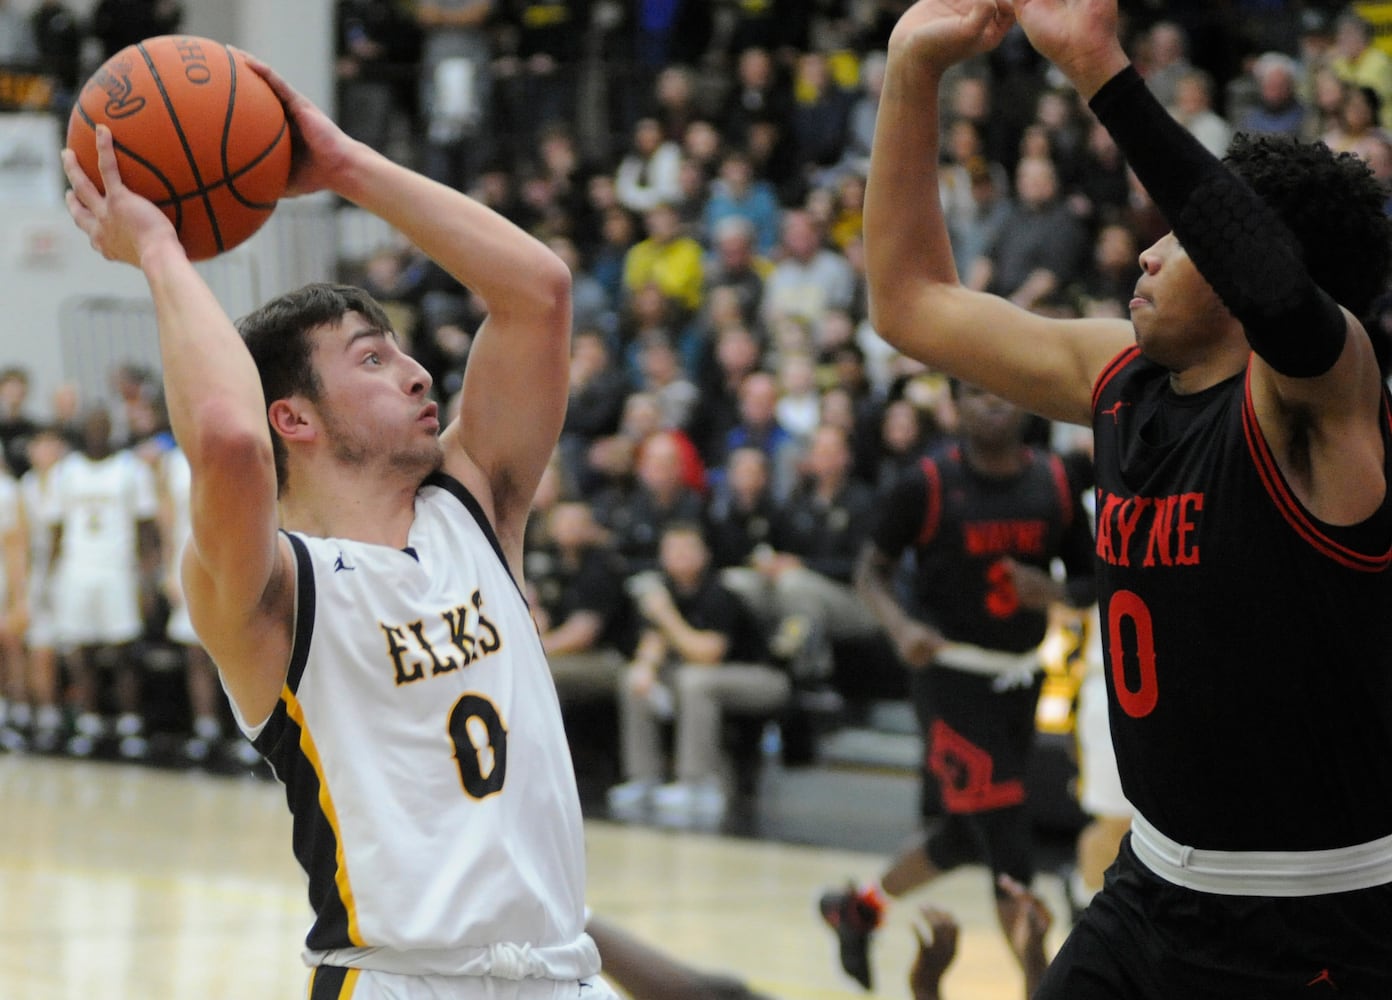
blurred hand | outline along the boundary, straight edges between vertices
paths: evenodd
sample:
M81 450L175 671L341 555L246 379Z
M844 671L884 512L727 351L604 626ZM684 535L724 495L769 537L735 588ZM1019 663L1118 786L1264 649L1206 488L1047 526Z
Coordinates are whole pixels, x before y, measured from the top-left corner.
M1005 558L999 561L1007 572L1020 606L1036 610L1043 610L1060 598L1060 587L1050 574L1040 568L1018 562L1012 559Z
M918 941L919 948L910 972L909 983L914 1000L938 1000L941 977L955 957L959 927L951 914L925 905L920 909L924 930L916 924L913 929Z
M1041 972L1048 963L1044 950L1045 938L1052 924L1053 916L1044 902L1023 885L1006 875L998 877L998 886L1008 897L999 904L1009 945L1025 972Z
M911 621L892 631L890 636L898 656L905 665L915 670L927 668L945 642L941 634L937 630L919 622Z

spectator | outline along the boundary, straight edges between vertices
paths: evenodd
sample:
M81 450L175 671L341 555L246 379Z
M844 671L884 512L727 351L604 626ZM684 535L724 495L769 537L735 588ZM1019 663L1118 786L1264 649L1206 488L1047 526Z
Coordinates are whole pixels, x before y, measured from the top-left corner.
M643 625L634 658L619 686L625 782L611 789L608 798L612 814L632 819L651 805L659 817L675 823L708 825L720 821L726 809L729 765L721 753L721 722L724 711L774 713L786 703L792 687L786 674L764 663L765 652L759 625L737 596L727 589L714 569L698 522L678 522L667 525L661 533L659 572L631 578L630 590ZM658 787L664 771L659 724L670 717L675 724L674 782Z
M336 71L341 122L348 134L380 151L387 151L393 123L414 117L416 102L411 94L421 53L421 30L415 20L392 0L338 0L336 7Z
M546 241L549 248L566 263L572 274L572 331L592 330L601 332L611 339L618 334L618 314L611 306L607 291L595 276L583 268L577 247L570 237L558 234L552 236Z
M623 668L627 621L627 600L623 590L623 568L587 502L562 498L546 516L547 544L527 554L527 580L533 591L532 610L558 693L563 701L586 700L611 697Z
M1368 87L1375 93L1382 116L1376 121L1384 127L1392 127L1392 57L1376 45L1372 25L1352 8L1345 10L1336 20L1334 30L1334 52L1330 65L1339 78L1356 87Z
M794 676L806 680L826 680L833 668L831 642L878 635L879 624L851 585L856 556L868 537L875 501L870 489L851 475L853 457L845 431L825 424L815 431L804 462L806 477L783 506L772 527L769 549L754 552L752 568L726 571L723 579L751 606L774 638L770 644L772 654L788 662Z
M53 527L59 516L56 504L58 475L57 470L68 449L67 441L54 425L36 429L29 441L27 462L29 469L18 480L24 520L28 531L27 587L29 623L25 636L28 686L34 709L34 725L29 748L39 753L53 753L60 747L64 719L60 698L60 677L52 579Z
M768 544L773 520L777 514L771 486L768 457L761 449L744 446L731 452L720 477L720 486L714 490L706 511L706 528L715 567L722 569L750 564L755 549Z
M1135 284L1140 276L1139 249L1135 235L1129 227L1119 222L1104 224L1093 245L1091 262L1069 296L1081 316L1121 318L1129 316L1129 303L1134 293Z
M41 71L53 81L55 90L51 109L62 119L66 119L81 83L83 30L71 8L62 0L41 0L30 16L29 27L36 48ZM10 29L0 27L0 35Z
M1060 201L1057 175L1054 165L1048 159L1030 158L1021 161L1016 174L1017 198L1008 219L985 254L972 265L967 283L972 287L1008 298L1020 307L1029 308L1051 301L1076 276L1084 246L1085 234L1066 206Z
M103 59L108 58L125 47L155 36L176 33L180 28L183 18L183 6L175 0L99 0L92 12L91 33L100 41Z
M791 120L791 134L798 159L814 184L822 183L824 173L840 161L846 146L852 99L834 80L825 54L813 51L801 53L797 59L793 90L794 104Z
M739 390L745 378L759 369L762 359L761 344L746 325L730 322L716 329L708 364L703 364L697 380L701 394L690 424L690 433L707 466L713 468L724 462L729 431L739 422Z
M705 286L704 298L708 312L714 311L712 298L719 289L729 289L734 296L740 319L745 323L755 323L759 320L766 277L773 271L773 265L757 251L755 225L744 215L728 215L712 228L713 252L703 267Z
M1303 133L1306 111L1297 94L1298 66L1292 58L1282 52L1266 52L1256 59L1251 68L1251 74L1256 84L1258 102L1237 122L1240 131L1298 136Z
M809 212L799 209L785 212L782 230L781 255L765 283L763 305L764 322L771 323L780 316L795 316L814 326L828 308L849 308L855 297L855 275L845 257L825 247Z
M572 337L569 399L559 446L563 470L587 496L592 490L583 473L584 457L593 442L618 430L630 384L622 371L615 363L607 338L596 330L580 329Z
M923 414L909 399L901 397L888 403L884 409L881 424L875 476L871 483L881 495L908 471L915 467L926 451Z
M815 364L810 354L803 352L780 354L777 371L778 385L778 398L775 407L775 417L778 423L789 431L800 447L808 441L820 420L820 395L817 384Z
M516 45L514 53L495 62L494 69L499 79L500 96L511 150L518 153L531 148L545 129L575 121L580 69L590 17L591 0L513 0L504 7Z
M769 49L765 47L748 47L739 51L734 84L727 97L718 123L729 144L736 148L748 148L754 125L761 121L787 121L792 112L792 95L787 83L780 75Z
M944 201L944 208L957 269L961 275L968 275L973 264L987 254L989 248L995 244L1011 213L1012 205L1007 192L1007 185L997 178L999 167L995 170L979 155L966 162L965 166L946 164L940 179L940 196ZM976 131L972 124L963 122L953 128L950 135L956 135L959 129Z
M1175 103L1179 79L1193 68L1188 55L1189 40L1183 28L1173 21L1159 21L1152 25L1142 41L1145 54L1143 75L1148 86L1162 104L1170 107Z
M780 209L774 188L766 181L755 179L748 153L741 149L731 149L721 157L718 175L712 183L705 209L704 228L717 250L721 223L732 216L747 219L755 232L754 248L760 255L767 255L775 249L779 236Z
M458 189L465 190L492 159L490 116L492 97L491 48L485 27L496 0L423 0L414 7L417 22L424 35L420 70L421 104L426 126L424 172L431 178Z
M6 468L15 477L22 477L29 467L28 449L30 441L40 427L28 413L27 405L30 383L28 371L23 367L11 366L0 371L0 448Z
M864 175L868 169L870 152L873 142L874 128L884 83L886 59L882 51L877 47L867 53L861 62L860 69L861 92L853 98L848 116L846 140L841 162L842 168L855 171Z
M1094 118L1089 124L1087 141L1073 189L1066 197L1070 212L1092 232L1104 221L1125 211L1130 195L1130 184L1126 163L1112 137Z
M1175 102L1169 109L1172 115L1211 152L1219 158L1225 155L1232 138L1232 129L1228 122L1213 111L1213 79L1206 71L1196 69L1182 74L1175 83Z
M1366 86L1348 85L1344 88L1344 96L1335 126L1323 135L1323 142L1337 152L1352 152L1359 143L1379 129L1380 101L1374 89Z
M601 228L601 241L589 254L589 270L605 291L611 308L617 312L623 308L627 300L624 283L624 270L629 251L638 240L638 221L635 215L621 205L613 204L603 210ZM605 183L599 178L595 178L590 187L602 189Z
M654 335L644 341L639 352L639 365L641 373L640 390L653 396L659 407L662 427L685 430L700 395L696 386L686 375L681 365L679 355L669 338Z
M776 409L779 392L775 377L766 371L754 371L745 376L738 389L738 421L727 433L721 455L726 456L740 447L757 447L769 457L774 493L777 498L786 498L794 485L800 448L794 435L778 421Z
M616 175L616 186L619 202L631 211L642 213L664 203L673 203L680 198L679 170L681 159L681 148L677 143L665 137L660 122L653 117L644 117L634 124L631 147L620 163Z
M656 566L660 536L667 525L679 521L700 521L703 509L701 495L688 485L684 477L686 456L675 432L663 430L652 434L644 441L636 457L637 484L625 502L606 511L609 521L604 525L612 534L628 575L652 569Z

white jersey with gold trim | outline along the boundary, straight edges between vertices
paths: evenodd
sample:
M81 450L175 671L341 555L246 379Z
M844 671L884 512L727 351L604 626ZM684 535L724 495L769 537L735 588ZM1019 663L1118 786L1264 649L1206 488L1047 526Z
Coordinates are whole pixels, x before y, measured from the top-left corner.
M248 732L287 787L297 856L307 875L315 920L306 940L308 963L400 973L576 980L598 972L598 952L585 932L583 822L555 687L529 611L477 501L454 479L436 473L419 490L407 549L289 534L297 563L296 636L282 700L264 725Z

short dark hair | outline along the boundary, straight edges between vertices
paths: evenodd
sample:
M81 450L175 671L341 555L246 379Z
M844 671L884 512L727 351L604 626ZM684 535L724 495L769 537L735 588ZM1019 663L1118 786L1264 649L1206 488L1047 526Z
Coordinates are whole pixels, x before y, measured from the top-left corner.
M381 305L367 292L354 286L330 283L313 283L273 299L239 320L237 327L257 367L266 404L298 394L312 400L318 399L323 387L312 361L314 343L309 335L316 327L338 324L348 312L358 312L373 326L383 330L392 329L390 320ZM288 452L276 434L271 432L279 494L283 495L288 483Z
M1353 153L1335 153L1323 142L1306 143L1285 135L1254 135L1238 133L1224 161L1283 221L1300 244L1310 275L1325 292L1360 319L1365 319L1374 301L1384 292L1392 265L1392 224L1384 210L1389 192L1375 177L1366 163Z

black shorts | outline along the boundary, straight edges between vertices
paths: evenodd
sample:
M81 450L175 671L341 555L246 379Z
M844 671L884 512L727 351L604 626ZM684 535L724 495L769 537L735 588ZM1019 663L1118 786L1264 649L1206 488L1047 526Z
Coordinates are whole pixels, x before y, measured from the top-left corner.
M1145 868L1132 851L1128 835L1100 893L1087 908L1050 966L1034 1000L1319 1000L1385 1000L1392 997L1392 886L1311 897L1246 897L1201 893L1168 883Z

